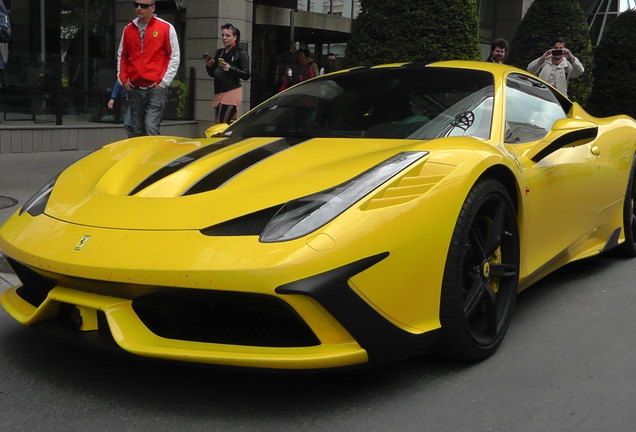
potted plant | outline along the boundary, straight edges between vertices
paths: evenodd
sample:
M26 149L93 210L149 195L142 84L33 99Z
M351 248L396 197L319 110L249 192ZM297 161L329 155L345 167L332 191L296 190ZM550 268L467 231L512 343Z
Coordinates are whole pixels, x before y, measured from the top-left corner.
M168 89L168 99L164 113L164 118L177 120L184 119L187 101L187 88L184 82L177 79L174 79Z

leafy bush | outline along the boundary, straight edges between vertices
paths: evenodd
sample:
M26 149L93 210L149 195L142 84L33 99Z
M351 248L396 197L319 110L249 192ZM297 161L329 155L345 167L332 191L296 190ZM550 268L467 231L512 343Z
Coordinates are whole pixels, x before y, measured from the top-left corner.
M187 101L187 88L185 84L181 81L174 78L168 90L169 102L176 103L176 115L177 119L184 119Z
M590 113L597 116L607 116L619 114L627 114L636 118L636 9L631 9L620 14L609 29L604 35L594 53L595 69L595 78L592 93L587 107Z
M427 62L452 59L481 60L478 34L479 24L477 0L361 0L361 13L353 22L351 38L347 45L344 63L344 67L367 66L388 63L423 61Z
M566 46L583 64L585 71L583 75L570 81L568 91L572 99L584 105L589 97L592 87L593 68L592 47L585 15L578 0L535 0L531 5L521 23L511 43L508 63L525 70L530 62L543 55L551 47L555 37L563 37L566 41Z

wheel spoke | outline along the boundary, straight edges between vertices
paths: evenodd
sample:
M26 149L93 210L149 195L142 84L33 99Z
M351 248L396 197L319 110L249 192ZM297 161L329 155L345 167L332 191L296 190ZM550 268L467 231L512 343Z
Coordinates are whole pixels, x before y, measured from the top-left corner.
M495 263L491 263L490 270L490 274L493 276L505 277L509 277L516 276L518 272L517 266L512 265Z
M492 224L488 233L486 244L484 250L486 258L487 257L491 256L497 249L500 245L502 240L503 234L503 229L505 217L505 208L504 203L502 200L497 206L494 217L492 221Z
M498 314L497 299L497 295L493 289L490 284L485 283L485 294L484 298L485 310L487 325L487 329L488 333L494 337L497 333L498 329Z
M476 224L473 224L470 228L470 233L473 240L474 247L475 245L479 251L480 258L485 258L486 256L485 250L486 240L483 236L482 232L478 228Z
M463 306L465 315L467 317L471 317L475 309L480 303L484 295L484 289L483 282L481 278L478 274L472 274L472 283L470 288L464 300Z

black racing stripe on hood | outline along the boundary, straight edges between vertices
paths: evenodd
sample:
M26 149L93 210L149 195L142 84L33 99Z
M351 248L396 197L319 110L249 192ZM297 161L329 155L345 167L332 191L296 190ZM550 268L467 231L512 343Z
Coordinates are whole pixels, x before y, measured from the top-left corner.
M237 137L235 138L228 138L217 143L206 146L180 157L161 168L148 177L132 190L128 195L131 196L138 193L147 187L168 176L178 171L184 167L214 152L242 141L244 138Z
M263 160L271 156L289 148L306 140L291 140L283 138L248 152L230 161L211 172L201 179L186 191L184 192L184 196L201 193L216 189L249 168Z

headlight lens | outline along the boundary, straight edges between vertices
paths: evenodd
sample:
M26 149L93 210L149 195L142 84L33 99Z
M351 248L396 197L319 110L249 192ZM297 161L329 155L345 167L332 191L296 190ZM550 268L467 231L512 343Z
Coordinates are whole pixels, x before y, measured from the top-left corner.
M37 216L43 213L47 204L50 195L58 176L56 176L50 180L31 197L22 207L19 212L19 216L26 212L33 216Z
M379 186L415 162L426 156L429 152L422 151L418 152L403 152L385 161L354 178L333 188L289 202L283 206L267 225L260 237L260 241L266 243L292 240L309 234L332 220Z

